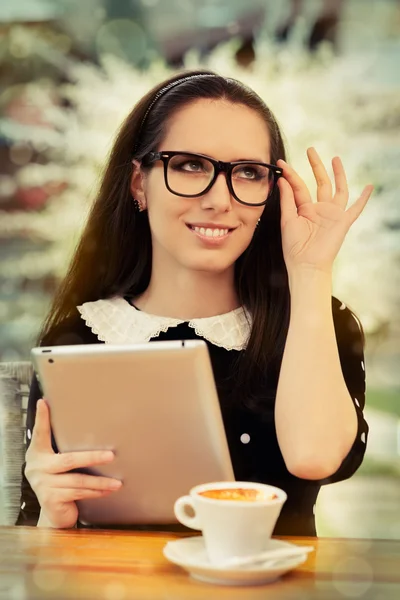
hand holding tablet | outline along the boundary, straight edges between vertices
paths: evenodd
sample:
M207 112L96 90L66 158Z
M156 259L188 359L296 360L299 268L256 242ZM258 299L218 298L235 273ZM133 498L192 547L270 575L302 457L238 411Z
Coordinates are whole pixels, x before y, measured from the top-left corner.
M49 408L45 400L40 399L37 404L36 418L30 445L27 452L25 474L41 505L41 513L49 524L56 528L67 528L74 527L78 518L77 500L104 497L119 489L123 483L117 480L107 477L68 472L76 469L109 463L115 459L113 452L109 451L96 451L68 452L64 454L56 454L53 450L51 443L51 436Z

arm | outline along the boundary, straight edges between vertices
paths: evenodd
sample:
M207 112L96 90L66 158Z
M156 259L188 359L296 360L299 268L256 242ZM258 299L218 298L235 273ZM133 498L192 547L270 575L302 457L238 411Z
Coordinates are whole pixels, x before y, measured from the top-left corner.
M362 353L362 338L357 324L357 331L343 331L344 326L348 328L354 319L348 310L339 328L337 340L332 308L331 277L327 273L315 272L300 272L290 279L291 303L291 318L281 368L277 392L275 414L278 441L288 469L296 476L307 479L331 481L350 476L360 464L364 453L368 428L362 416L365 389L364 372L361 367ZM358 351L357 364L348 362L348 357L355 357L350 344ZM357 397L350 394L355 383ZM348 366L357 369L358 377L351 371ZM335 310L339 316L341 311Z
M373 190L373 185L367 185L357 200L348 209L349 192L343 164L338 156L331 159L336 189L333 191L331 180L315 148L308 148L307 154L317 185L317 202L313 202L310 193L301 177L284 161L278 159L277 163L284 171L278 183L280 193L282 248L288 274L291 300L291 316L278 385L276 404L276 424L278 440L288 470L300 478L326 480L343 469L343 464L363 440L358 439L360 424L356 403L350 394L343 372L335 332L331 295L333 263L350 228L364 210Z

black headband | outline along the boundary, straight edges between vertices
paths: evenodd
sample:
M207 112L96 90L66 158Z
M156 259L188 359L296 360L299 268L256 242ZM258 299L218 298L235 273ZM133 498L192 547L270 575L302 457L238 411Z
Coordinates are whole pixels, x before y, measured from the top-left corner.
M217 75L213 74L199 74L186 76L170 83L164 87L159 90L149 105L141 122L136 139L139 141L140 136L145 122L149 113L154 105L158 100L161 97L172 88L182 83L193 79L207 77L220 77ZM135 143L135 150L137 149L138 143Z

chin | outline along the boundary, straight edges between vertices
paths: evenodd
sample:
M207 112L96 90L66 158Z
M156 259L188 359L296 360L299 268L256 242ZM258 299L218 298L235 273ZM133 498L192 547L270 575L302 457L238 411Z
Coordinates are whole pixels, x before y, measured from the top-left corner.
M230 261L226 259L224 260L220 257L210 257L206 259L200 259L189 261L185 261L185 267L190 270L202 272L215 273L222 273L232 268L234 264L235 260Z

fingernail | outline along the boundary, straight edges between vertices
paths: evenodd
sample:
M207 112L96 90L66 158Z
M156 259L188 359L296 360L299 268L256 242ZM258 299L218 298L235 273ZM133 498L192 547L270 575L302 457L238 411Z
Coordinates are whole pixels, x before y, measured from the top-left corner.
M111 451L104 451L102 455L102 459L106 461L110 461L114 459L115 456L113 452Z
M110 487L113 489L118 489L122 486L122 482L117 480L114 480L110 482Z

